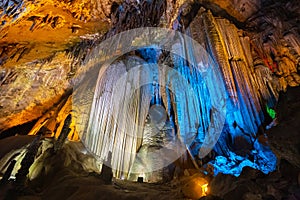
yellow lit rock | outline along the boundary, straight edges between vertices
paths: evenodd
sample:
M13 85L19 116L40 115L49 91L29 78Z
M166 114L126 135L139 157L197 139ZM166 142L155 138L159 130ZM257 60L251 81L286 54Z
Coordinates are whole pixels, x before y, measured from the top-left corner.
M183 194L187 197L193 199L198 199L202 197L202 196L206 196L208 191L208 182L205 178L201 177L204 175L198 174L194 174L194 175L187 178L184 182L186 182L182 189Z

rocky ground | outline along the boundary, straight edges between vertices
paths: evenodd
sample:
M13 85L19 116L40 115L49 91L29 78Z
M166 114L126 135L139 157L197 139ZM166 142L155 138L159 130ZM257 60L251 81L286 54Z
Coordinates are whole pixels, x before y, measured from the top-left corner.
M29 176L34 177L36 172L40 171L39 175L21 187L16 185L16 182L10 181L0 186L0 199L85 199L171 199L183 199L184 197L181 191L177 188L175 184L160 184L140 183L114 179L109 183L106 182L102 175L101 176L95 167L95 159L87 155L84 155L81 151L83 148L81 142L72 142L66 143L62 150L56 154L52 152L51 140L45 139L42 143L43 148L39 150L36 160L42 160L42 162L36 161L32 166L35 172L29 172ZM6 145L12 149L16 149L16 145L12 142L11 145ZM6 143L11 139L5 139ZM16 142L17 138L13 138ZM39 170L41 166L43 169Z

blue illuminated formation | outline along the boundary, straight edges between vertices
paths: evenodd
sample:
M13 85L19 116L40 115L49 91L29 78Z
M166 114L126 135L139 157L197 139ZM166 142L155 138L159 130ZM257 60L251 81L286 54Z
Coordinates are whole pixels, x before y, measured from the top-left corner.
M146 61L151 64L152 63L156 64L158 60L158 58L160 51L155 47L151 48L150 46L150 48L146 48L140 49L137 50L138 54L140 54L142 58ZM159 83L158 85L159 80L158 79L159 75L157 70L153 72L154 74L155 79L152 85L153 86L152 89L153 98L151 99L151 103L150 105L158 104L161 105L162 103L162 102L159 90L160 90Z
M167 78L167 87L163 96L161 93L158 79L153 85L153 97L150 104L164 104L169 117L170 122L180 131L181 136L187 140L193 140L190 144L190 150L197 160L205 160L205 158L201 158L199 151L204 144L205 137L210 134L214 134L215 128L210 125L213 123L219 125L215 121L220 120L215 113L216 108L213 106L213 102L217 102L222 105L219 94L223 86L224 89L226 84L222 76L220 67L215 60L199 66L193 66L179 55L171 55L172 61L172 67L178 71L188 82L193 88L196 98L184 91L175 91L181 88L176 86L180 84L164 74ZM235 78L236 92L236 97L237 103L233 103L227 90L224 95L226 99L226 117L221 134L213 150L213 155L209 159L209 163L214 166L214 171L215 175L219 173L230 174L239 176L244 166L248 166L260 170L266 174L276 169L276 157L268 146L259 143L257 132L264 119L262 111L257 109L254 97L250 94L246 85ZM161 52L152 47L139 50L141 57L150 63L156 63ZM193 48L188 50L188 56L194 56ZM177 94L176 98L171 95L171 90ZM233 76L243 76L236 71ZM161 73L158 69L157 74ZM214 72L214 76L210 75ZM212 58L214 53L211 53Z
M148 48L138 49L137 51L143 58L143 59L149 63L157 63L157 61L158 57L157 59L158 54L157 49L155 47L152 47Z

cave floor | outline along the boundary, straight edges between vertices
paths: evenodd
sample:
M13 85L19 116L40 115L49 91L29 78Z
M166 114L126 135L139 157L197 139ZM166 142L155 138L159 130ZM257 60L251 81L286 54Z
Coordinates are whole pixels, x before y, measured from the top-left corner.
M43 180L45 181L49 181L49 185L43 189L38 187L27 189L24 193L17 196L13 190L9 190L10 186L7 185L6 188L2 188L2 191L6 191L6 196L1 198L8 199L21 199L26 200L45 199L49 200L66 199L114 199L118 200L125 199L185 199L180 190L170 184L140 183L114 179L112 184L104 184L100 178L94 175L80 176L71 173L66 170L58 171L57 177L53 177L49 180Z

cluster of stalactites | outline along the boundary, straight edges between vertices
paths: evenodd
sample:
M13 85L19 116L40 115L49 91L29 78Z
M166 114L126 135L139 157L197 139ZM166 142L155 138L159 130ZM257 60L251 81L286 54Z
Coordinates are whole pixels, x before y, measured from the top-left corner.
M289 87L294 87L300 85L300 77L298 72L300 60L300 50L299 45L300 45L298 25L295 17L300 14L299 11L299 2L294 0L290 1L278 2L272 5L266 5L255 15L248 19L247 25L256 32L251 33L252 54L254 59L254 68L259 77L269 86L277 98L276 91L285 90Z
M263 119L261 115L262 109L260 103L260 89L264 90L266 86L260 88L261 82L254 73L252 57L250 51L249 38L243 37L235 26L224 19L215 19L210 12L199 13L192 22L188 31L200 44L204 45L208 53L214 58L215 62L219 65L223 80L224 78L227 95L227 117L226 121L231 124L235 121L239 124L249 133L257 133L257 128L261 123ZM199 23L204 31L200 31L198 27Z
M251 45L250 38L246 36L227 20L213 17L210 12L204 12L200 10L198 14L194 19L186 32L192 36L198 42L203 45L218 65L220 67L221 75L224 81L227 95L226 108L226 122L221 136L217 144L214 149L217 155L225 156L224 159L234 163L232 167L224 168L227 162L219 164L213 161L216 173L220 172L238 175L244 166L250 166L261 170L266 173L275 169L276 163L276 159L274 155L268 147L263 146L256 141L259 136L258 129L262 124L264 120L264 112L265 106L270 104L274 106L280 89L268 84L265 80L268 76L261 74L255 69L251 52ZM241 164L235 163L238 158L244 160ZM250 161L247 156L252 154L255 159ZM199 25L203 28L199 31ZM262 163L268 163L266 166Z
M219 155L223 155L231 158L236 153L228 145L241 141L234 138L242 138L253 146L248 149L250 154L255 152L255 160L250 161L245 157L239 157L239 163L241 158L246 160L243 165L250 165L266 172L273 170L276 162L269 150L255 143L257 131L263 120L263 104L276 95L278 91L273 88L269 91L268 86L254 69L249 38L240 33L235 26L223 19L215 19L210 12L204 12L200 10L198 14L193 20L190 26L185 32L204 47L200 50L193 42L179 37L170 49L178 55L171 55L170 64L181 76L192 90L184 86L184 81L172 81L169 71L155 65L151 68L152 74L146 76L141 71L132 75L129 70L135 67L132 63L145 64L145 61L134 57L126 56L109 66L102 66L97 77L97 82L86 127L80 134L81 140L90 151L104 161L111 150L112 154L112 166L116 177L127 178L143 143L145 122L151 103L156 102L163 105L169 118L174 124L177 131L174 136L188 146L195 140L201 147L196 150L196 155L202 158L214 145L221 133L224 134L223 130L224 122L228 128L227 132L234 141L223 140L219 140L220 147L215 149ZM150 83L156 80L159 84L157 99L153 102L153 88L149 87L136 88L136 85L146 80ZM228 172L239 174L242 168ZM226 112L225 120L220 113L224 111ZM115 94L116 84L120 86ZM133 94L129 91L133 89L137 90ZM268 166L261 165L268 162ZM193 61L189 64L186 60ZM133 95L129 100L128 95ZM126 74L125 78L121 77Z

